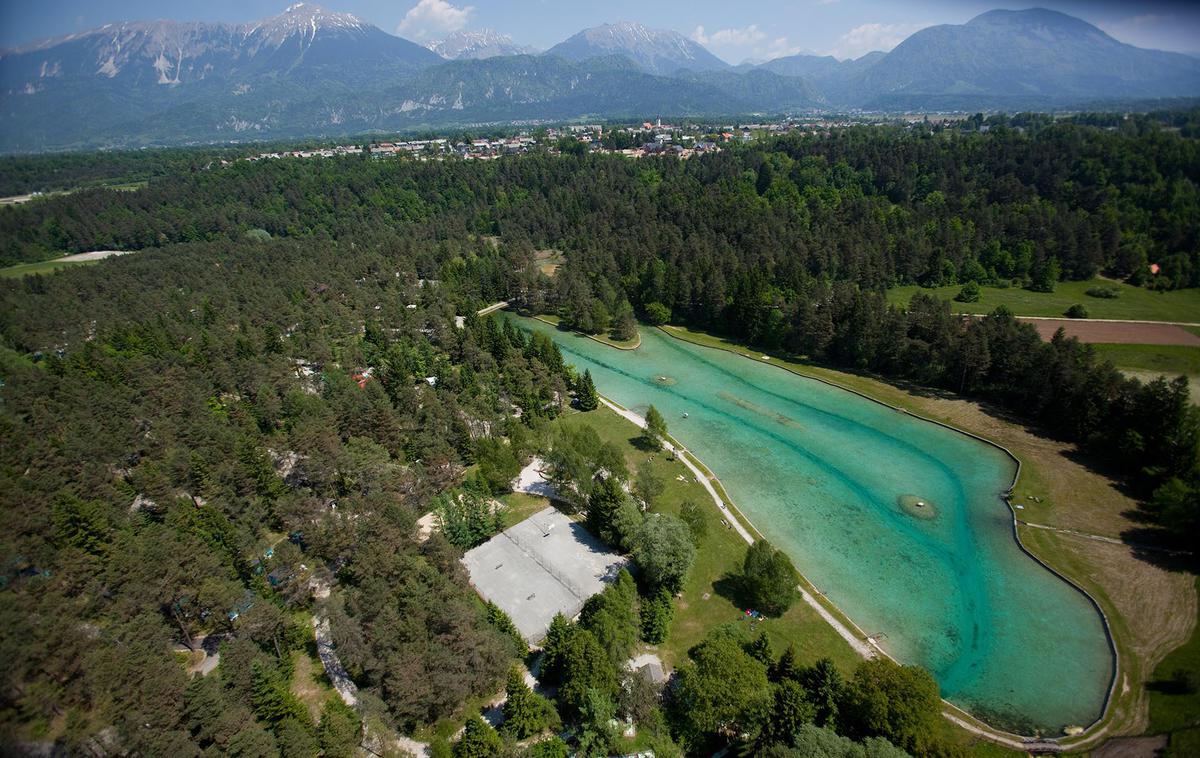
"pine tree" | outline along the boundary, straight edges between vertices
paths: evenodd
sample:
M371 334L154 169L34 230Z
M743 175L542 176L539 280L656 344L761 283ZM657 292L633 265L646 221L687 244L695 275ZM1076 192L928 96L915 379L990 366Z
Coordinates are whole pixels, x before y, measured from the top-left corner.
M609 544L617 544L619 535L615 534L614 525L618 512L627 497L618 479L610 474L599 479L589 497L586 521L588 529Z
M652 404L647 411L645 419L646 423L641 436L641 443L649 449L660 449L667 434L667 426L665 420L659 411Z
M362 722L357 712L338 697L332 695L324 704L318 731L318 739L324 758L348 758L357 754L362 732Z
M780 682L786 679L795 679L799 677L801 671L801 667L798 659L799 655L796 647L794 643L790 643L783 653L780 657L777 663L772 667L771 674L772 681Z
M766 666L770 667L774 661L774 656L769 639L764 631L760 631L758 635L746 647L746 651L753 657L758 660Z
M578 406L581 411L588 411L595 410L599 405L599 397L589 370L585 370L583 376L579 379L576 390L578 399Z
M541 728L539 707L534 694L525 682L521 670L514 666L510 670L506 684L506 700L503 706L504 721L501 730L519 740L532 735Z
M282 721L286 718L292 718L304 725L312 726L307 710L290 691L286 680L280 671L271 665L256 660L252 668L252 677L251 702L256 716L265 723L273 725Z
M640 605L641 638L649 644L660 644L666 639L673 616L674 608L671 595L667 590L661 589L652 597L643 599Z
M845 683L839 671L829 658L821 658L812 667L803 670L800 674L799 678L815 707L814 723L822 727L835 725L838 719L839 703L842 699L845 688Z
M563 672L564 656L571 637L575 630L570 621L562 614L558 612L552 620L543 643L543 655L539 678L543 685L551 686L560 683Z
M503 742L495 730L480 718L476 716L466 722L464 732L461 738L453 747L453 758L493 758L501 754L503 750Z
M772 741L789 743L793 734L802 726L813 722L815 715L815 708L808 698L808 694L800 683L793 679L786 679L775 687L771 717L768 722L767 735Z

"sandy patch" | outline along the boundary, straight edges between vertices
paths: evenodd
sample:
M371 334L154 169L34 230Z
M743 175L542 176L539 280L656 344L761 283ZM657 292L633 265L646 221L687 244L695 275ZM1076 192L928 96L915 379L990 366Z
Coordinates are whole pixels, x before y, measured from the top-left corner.
M417 526L417 538L418 542L423 542L429 539L437 525L437 516L436 512L432 511L423 516L416 522Z
M512 486L514 491L521 492L535 496L549 498L554 498L556 494L555 486L544 476L543 472L546 468L546 462L536 456L520 473Z

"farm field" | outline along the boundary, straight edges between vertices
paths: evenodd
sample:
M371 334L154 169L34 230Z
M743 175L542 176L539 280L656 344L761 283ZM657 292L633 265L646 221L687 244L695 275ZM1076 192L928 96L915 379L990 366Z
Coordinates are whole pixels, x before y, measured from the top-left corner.
M887 291L888 302L904 307L917 292L933 295L949 301L953 311L959 313L984 314L1003 304L1019 316L1062 317L1070 306L1077 303L1086 306L1091 319L1143 320L1200 323L1200 290L1194 289L1160 292L1097 278L1086 281L1058 283L1053 293L1040 293L1018 288L981 287L981 299L974 303L962 303L953 299L961 289L961 284L928 289L915 285L894 288ZM1087 290L1095 287L1116 287L1119 292L1119 297L1108 299L1086 295Z
M1200 347L1200 336L1175 324L1064 319L1025 318L1026 322L1034 326L1043 340L1050 341L1061 327L1067 337L1074 337L1081 342L1136 345L1157 347L1176 346Z

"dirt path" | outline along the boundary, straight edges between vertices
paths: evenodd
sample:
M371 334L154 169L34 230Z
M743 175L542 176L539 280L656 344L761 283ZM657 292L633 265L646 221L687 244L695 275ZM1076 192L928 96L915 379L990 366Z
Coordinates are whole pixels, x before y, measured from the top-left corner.
M332 684L346 705L353 707L357 704L357 688L338 658L332 642L329 620L314 615L312 618L319 657Z
M512 486L514 491L550 499L555 499L557 493L553 484L545 478L542 472L546 468L546 464L541 458L535 457L529 464L522 469Z
M1200 346L1200 336L1182 328L1193 324L1143 321L1125 321L1090 319L1059 319L1027 317L1019 317L1019 320L1032 324L1044 341L1049 341L1060 327L1068 337L1076 337L1080 342L1091 343Z

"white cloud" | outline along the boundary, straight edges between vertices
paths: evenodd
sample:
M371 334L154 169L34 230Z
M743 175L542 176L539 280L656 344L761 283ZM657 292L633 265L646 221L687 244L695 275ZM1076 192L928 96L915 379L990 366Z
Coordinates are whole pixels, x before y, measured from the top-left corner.
M421 0L414 7L410 8L395 30L398 35L411 39L420 41L439 38L466 26L474 10L473 6L456 7L446 0Z
M857 58L869 52L878 50L886 52L895 47L915 32L930 25L926 23L898 23L894 24L871 23L858 26L843 35L828 53L840 59Z
M707 47L714 53L728 61L738 61L750 59L763 61L795 54L799 52L800 48L791 44L786 37L772 37L754 24L745 27L721 29L707 35L703 26L698 26L690 37L695 41Z

